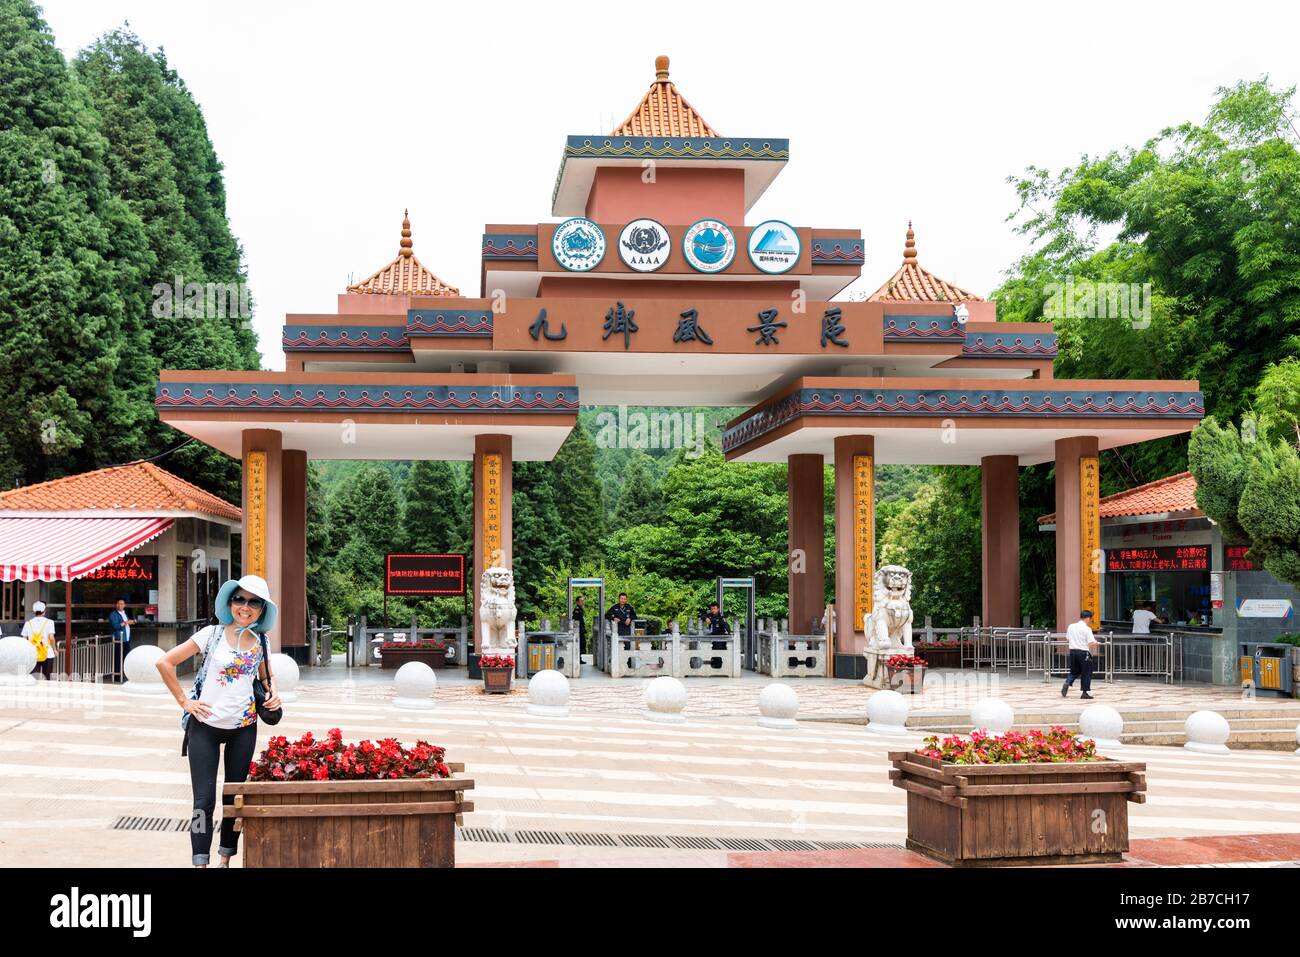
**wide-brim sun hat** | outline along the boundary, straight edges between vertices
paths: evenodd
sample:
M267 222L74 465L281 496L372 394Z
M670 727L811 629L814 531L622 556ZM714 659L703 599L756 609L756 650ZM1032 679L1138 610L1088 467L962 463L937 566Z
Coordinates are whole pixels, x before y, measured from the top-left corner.
M215 611L218 620L224 625L234 624L234 619L230 607L230 600L236 589L242 588L244 591L263 599L265 603L261 616L250 628L261 633L266 633L274 627L278 614L277 604L272 600L268 584L262 577L249 574L237 580L229 580L222 585L217 594Z

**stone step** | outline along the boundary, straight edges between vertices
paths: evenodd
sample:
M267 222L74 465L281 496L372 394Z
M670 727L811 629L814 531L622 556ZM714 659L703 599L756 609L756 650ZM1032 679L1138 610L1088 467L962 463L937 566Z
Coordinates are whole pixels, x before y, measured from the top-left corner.
M1125 717L1124 728L1126 733L1182 733L1186 719L1152 720L1133 721ZM930 733L969 734L974 727L969 721L931 722L913 722L910 718L906 726L911 729ZM1287 722L1259 715L1247 718L1230 718L1229 723L1232 731L1274 730L1287 726ZM1070 720L1053 720L1041 722L1017 720L1013 725L1014 730L1023 732L1032 729L1044 730L1053 726L1061 726L1073 731L1079 730L1077 716L1073 716ZM1295 734L1295 727L1291 725L1291 735Z

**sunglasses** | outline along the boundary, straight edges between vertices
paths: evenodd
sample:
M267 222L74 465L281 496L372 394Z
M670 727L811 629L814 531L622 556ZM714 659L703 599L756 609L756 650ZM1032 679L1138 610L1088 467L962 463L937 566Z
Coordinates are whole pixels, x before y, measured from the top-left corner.
M257 609L263 608L265 604L265 600L259 597L240 595L234 595L230 600L230 606L244 605L250 608Z

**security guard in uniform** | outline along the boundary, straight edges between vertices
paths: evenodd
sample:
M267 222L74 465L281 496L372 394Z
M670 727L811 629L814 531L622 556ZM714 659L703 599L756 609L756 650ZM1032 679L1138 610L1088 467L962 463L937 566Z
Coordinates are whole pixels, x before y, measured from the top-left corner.
M731 634L730 628L726 618L721 614L719 604L715 602L710 604L708 613L704 618L704 624L708 634L727 636ZM711 644L714 649L724 649L728 646L723 642L715 642Z
M618 603L606 612L605 619L617 623L617 632L619 636L633 636L633 623L636 616L635 611L628 602L628 597L626 593L620 593L618 597Z

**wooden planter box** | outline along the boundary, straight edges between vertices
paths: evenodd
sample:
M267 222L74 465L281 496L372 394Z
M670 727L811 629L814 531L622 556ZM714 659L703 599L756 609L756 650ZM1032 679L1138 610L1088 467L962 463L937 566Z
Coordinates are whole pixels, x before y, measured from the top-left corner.
M381 670L391 670L396 669L407 663L415 661L422 662L436 669L446 667L447 649L399 649L381 650Z
M955 866L995 866L1118 862L1129 847L1127 803L1145 803L1145 763L1104 760L1095 762L982 765L956 765L911 752L890 752L892 782L907 791L908 828L907 847Z
M503 693L509 693L512 688L515 668L481 668L485 692L490 694Z
M447 779L263 782L225 783L222 794L233 795L236 826L243 838L243 867L455 867L454 830L464 812L473 811L473 803L464 800L464 792L473 788L473 780L453 776L464 769L463 764L448 764L454 775Z
M926 660L928 668L950 668L957 669L961 667L961 647L958 643L934 648L917 649L916 654Z

